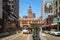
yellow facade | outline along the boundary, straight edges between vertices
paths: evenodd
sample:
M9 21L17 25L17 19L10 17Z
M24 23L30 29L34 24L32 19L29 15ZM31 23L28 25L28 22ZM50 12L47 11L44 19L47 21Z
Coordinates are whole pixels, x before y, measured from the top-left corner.
M20 23L20 27L24 27L22 26L27 25L29 28L30 26L30 24L33 23L34 24L35 23L39 23L40 25L40 19L38 18L19 18Z

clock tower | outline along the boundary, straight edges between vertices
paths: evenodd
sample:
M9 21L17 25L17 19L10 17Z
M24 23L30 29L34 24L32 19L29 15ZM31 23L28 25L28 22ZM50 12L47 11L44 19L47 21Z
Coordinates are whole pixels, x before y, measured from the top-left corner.
M28 11L28 18L33 18L32 10L31 6L29 6Z

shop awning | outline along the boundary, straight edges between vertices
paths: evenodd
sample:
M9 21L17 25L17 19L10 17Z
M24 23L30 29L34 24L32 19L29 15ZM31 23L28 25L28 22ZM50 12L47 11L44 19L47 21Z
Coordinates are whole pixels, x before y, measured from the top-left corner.
M52 25L50 24L47 24L42 26L46 27L50 27Z
M58 23L52 23L51 26L56 25L58 25Z

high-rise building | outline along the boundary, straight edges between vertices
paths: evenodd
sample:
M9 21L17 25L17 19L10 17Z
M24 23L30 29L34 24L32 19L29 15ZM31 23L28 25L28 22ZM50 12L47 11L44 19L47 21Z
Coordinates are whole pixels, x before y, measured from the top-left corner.
M29 17L25 15L24 17L23 15L23 18L27 18Z
M16 28L19 15L19 0L0 0L0 32L7 31L8 31L9 28L11 28L15 30Z
M54 6L54 14L56 14L60 13L60 0L53 0Z
M29 6L28 11L28 18L33 18L32 10L31 6Z
M33 14L33 18L37 17L36 16L34 12Z
M10 5L10 12L16 16L17 17L19 17L19 0L8 0L8 5Z
M19 0L14 0L13 3L14 1L13 5L14 3L13 7L14 5L14 12L18 18L19 16Z
M41 0L41 16L43 20L49 16L47 15L53 15L53 0Z

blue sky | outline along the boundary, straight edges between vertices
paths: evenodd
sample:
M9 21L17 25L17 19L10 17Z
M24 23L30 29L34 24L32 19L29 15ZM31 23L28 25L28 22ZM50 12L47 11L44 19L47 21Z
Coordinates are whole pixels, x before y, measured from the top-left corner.
M29 5L31 5L33 13L35 13L37 18L38 17L40 16L40 2L42 1L38 0L19 0L19 16L22 17L25 15L28 15L28 9Z

